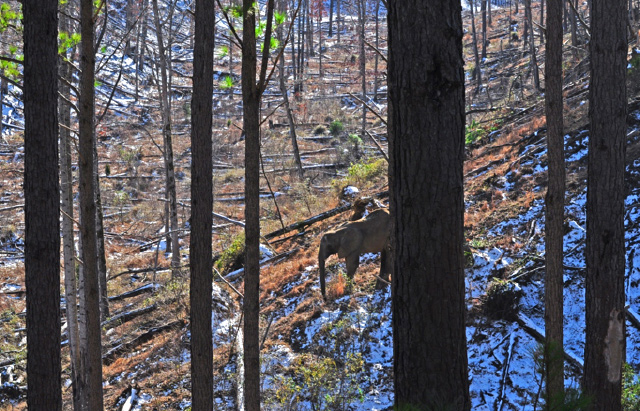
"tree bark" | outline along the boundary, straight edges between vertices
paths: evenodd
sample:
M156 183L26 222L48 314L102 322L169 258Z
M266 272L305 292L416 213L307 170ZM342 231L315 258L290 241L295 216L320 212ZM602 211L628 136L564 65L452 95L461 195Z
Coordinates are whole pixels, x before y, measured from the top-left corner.
M159 17L158 0L152 0L154 14L154 18L160 63L161 82L159 91L163 123L164 156L166 179L166 199L168 202L168 217L169 223L166 227L169 233L167 240L167 251L171 245L172 258L171 260L172 274L172 278L175 278L178 274L180 263L180 255L177 208L174 165L172 141L172 133L171 110L169 98L168 61L167 63L166 52L163 40L162 28Z
M192 358L191 362L192 402L194 410L213 410L213 370L212 319L212 305L211 301L213 264L212 251L213 174L212 169L212 111L214 26L209 23L215 20L214 0L197 0L195 6L195 35L193 89L191 122L192 126L192 170L191 193L192 203L190 249L190 288L191 346Z
M260 143L259 114L260 97L256 83L256 41L254 28L256 24L256 14L253 10L253 0L243 0L243 27L242 84L244 128L245 136L245 251L245 274L243 307L244 317L244 347L245 381L244 390L246 410L260 410L260 404L259 326L259 285L260 281L259 250L260 225L259 220L259 165ZM269 46L265 43L265 49Z
M431 1L408 0L389 2L389 107L391 212L393 216L392 241L395 254L392 281L395 406L399 409L470 409L468 382L465 319L463 245L463 172L465 119L461 3L442 0Z
M291 141L294 158L298 172L299 177L302 179L304 175L299 149L297 142L297 138L295 121L289 100L288 93L284 77L285 65L284 66L285 53L283 52L279 61L279 86L284 99L285 109L289 123ZM282 31L282 27L279 27L278 36L280 44L284 45L284 40Z
M534 86L536 90L540 91L540 87L539 72L537 62L535 44L535 39L534 35L532 13L531 4L531 0L525 0L525 14L528 25L530 29L530 38L529 47L530 57L531 61L530 66L533 73Z
M474 54L475 66L473 74L475 78L476 82L476 88L474 94L478 94L480 90L481 86L481 67L480 69L481 62L477 42L477 33L475 25L475 13L474 15L475 0L467 0L470 7L471 18L472 36L473 48Z
M107 273L105 247L103 215L98 164L99 160L97 150L97 142L94 138L94 153L95 159L94 163L95 193L96 217L96 232L98 268L100 312L100 316L101 322L105 321L109 316L109 309L107 287Z
M565 184L562 79L562 0L549 0L548 5L547 22L545 92L548 156L548 188L546 196L546 222L545 255L546 265L545 288L545 366L546 396L548 409L555 410L560 409L564 401L563 323L563 233Z
M366 75L366 62L365 41L366 7L366 0L357 0L359 19L359 38L360 70L362 94L362 101L367 102ZM367 107L363 103L361 122L361 137L364 142L366 135L366 123ZM354 149L357 157L359 154L359 148L357 143Z
M92 0L80 0L81 37L81 45L79 113L79 185L81 217L81 238L83 254L84 310L85 339L80 348L81 361L86 365L86 374L80 377L86 397L82 399L84 409L93 410L103 410L100 312L99 301L99 284L97 262L96 212L94 167L95 111L94 90L95 72L94 26L94 9Z
M58 103L59 111L59 121L61 125L59 129L61 201L62 241L63 245L64 279L67 331L69 345L73 403L75 411L80 411L80 398L78 376L83 373L79 356L78 311L74 229L73 222L74 211L73 206L73 183L71 145L71 117L70 108L61 96ZM60 60L59 71L61 78L71 82L71 74L70 66ZM70 101L70 88L65 81L59 82L60 95ZM69 31L69 19L61 12L60 30L65 32ZM65 10L65 6L60 6ZM66 52L62 55L66 57Z
M584 391L592 397L591 410L614 410L621 410L621 368L626 354L624 312L625 292L624 288L625 264L624 213L625 187L624 183L627 103L625 82L626 78L627 33L626 26L626 0L593 0L592 5L590 53L591 58L590 109L591 134L589 138L588 167L586 264L586 332L584 372Z
M60 200L58 175L59 169L57 139L58 124L57 103L57 84L58 68L57 64L58 2L54 0L23 2L24 42L24 70L25 158L24 188L25 200L25 263L27 350L27 402L29 410L62 410L60 335L60 237L59 212Z

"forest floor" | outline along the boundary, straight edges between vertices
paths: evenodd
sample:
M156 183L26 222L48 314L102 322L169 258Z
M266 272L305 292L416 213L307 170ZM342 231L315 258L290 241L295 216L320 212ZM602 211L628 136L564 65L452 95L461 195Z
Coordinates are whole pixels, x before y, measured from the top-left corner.
M544 330L542 297L544 269L544 197L546 181L544 94L533 86L529 55L512 33L522 34L522 13L494 8L480 89L471 78L474 62L468 10L464 19L467 86L467 149L465 167L465 234L467 239L468 351L473 410L524 410L542 406L539 354L540 333ZM100 181L104 208L110 319L103 324L104 395L106 409L123 409L128 400L137 409L173 410L190 408L189 294L188 265L190 186L190 48L187 40L174 44L173 133L181 234L182 271L172 279L164 235L164 190L161 125L153 68L146 67L139 99L135 100L135 67L129 56L122 59L124 69L110 109L97 127ZM389 290L373 290L380 257L365 254L352 284L344 278L345 262L332 257L328 263L328 300L323 302L318 285L317 252L322 232L349 218L347 211L272 239L263 248L264 263L261 273L261 307L263 399L264 409L330 409L387 410L393 406L391 305ZM369 137L359 138L362 111L356 23L347 13L339 42L323 25L322 76L318 50L306 69L303 91L291 98L305 174L303 180L297 175L290 147L289 124L274 80L263 98L261 231L264 235L353 201L342 188L357 187L359 197L377 197L383 204L388 186L385 160ZM241 319L244 164L240 86L216 89L214 100L214 210L217 216L214 220L213 247L217 258L213 300L215 390L217 410L235 409L241 386ZM22 209L23 137L19 127L6 129L0 138L0 409L25 409L24 216ZM585 47L570 47L564 53L567 182L565 256L566 386L578 388L584 339L584 265L586 162L588 132L588 53ZM637 71L630 69L627 222L627 298L633 313L640 301L640 264L635 255L640 239L637 222L640 211L640 109ZM494 277L504 281L521 299L518 305L502 312L487 310L488 287ZM367 88L372 90L378 77L378 99L367 103L386 119L385 62L381 59L376 73L373 50L367 56ZM628 322L627 360L636 371L640 369L640 320ZM102 72L97 101L104 103L120 71L120 50ZM216 59L216 82L240 72L240 61L226 56ZM367 129L387 151L386 124L367 110ZM67 346L63 350L65 409L72 409ZM8 96L15 109L3 113L3 121L20 124L19 102ZM536 36L540 78L544 72L544 48ZM375 38L375 23L367 24L367 39ZM386 36L382 36L379 49L386 50ZM381 18L380 33L386 33L386 22Z

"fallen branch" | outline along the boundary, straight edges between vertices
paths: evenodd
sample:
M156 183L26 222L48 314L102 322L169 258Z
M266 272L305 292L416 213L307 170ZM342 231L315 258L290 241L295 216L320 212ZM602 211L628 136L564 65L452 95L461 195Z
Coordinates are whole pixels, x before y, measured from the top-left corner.
M121 325L138 317L151 312L157 309L157 303L152 305L144 308L123 313L116 315L101 323L101 327L106 328L112 328L116 326Z
M287 257L292 254L298 251L300 249L295 247L295 249L285 252L264 260L260 262L260 268L266 265ZM227 274L225 277L228 281L233 281L237 278L244 273L244 268L242 268Z
M115 361L116 357L126 352L131 350L140 345L151 340L156 335L174 328L182 327L186 324L184 320L177 320L159 327L155 327L139 335L128 342L125 342L116 346L103 355L103 362L105 365L109 365Z
M517 322L523 329L537 340L540 344L544 344L545 340L544 331L540 330L525 314L519 313L517 318ZM567 351L563 349L563 351L565 360L575 367L582 373L583 369L583 364L581 360L574 354Z
M374 136L367 130L365 130L366 133L371 139L377 147L387 162L388 164L389 162L389 158L387 154Z
M115 296L109 297L109 301L118 301L133 297L144 293L151 292L160 287L158 284L148 284L128 292Z
M267 234L264 236L267 240L273 238L283 235L291 231L296 230L302 231L307 227L320 221L322 221L335 215L341 213L350 209L352 205L350 204L345 204L305 220L294 223L282 229L277 230ZM388 196L388 190L374 194L373 198L383 198Z

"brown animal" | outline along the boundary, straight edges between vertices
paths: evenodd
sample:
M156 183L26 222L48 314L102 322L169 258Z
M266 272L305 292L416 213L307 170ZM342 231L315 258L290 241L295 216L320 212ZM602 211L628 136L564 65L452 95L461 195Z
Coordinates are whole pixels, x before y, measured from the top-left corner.
M380 277L386 279L385 274L390 274L390 259L388 255L390 216L387 209L380 209L371 213L366 217L359 220L347 222L334 229L327 232L322 237L318 255L320 276L320 282L322 295L326 300L325 279L325 260L329 256L337 253L339 258L346 258L347 276L352 279L359 265L360 255L369 252L374 253L381 252L381 260ZM376 285L380 288L383 284L379 279Z

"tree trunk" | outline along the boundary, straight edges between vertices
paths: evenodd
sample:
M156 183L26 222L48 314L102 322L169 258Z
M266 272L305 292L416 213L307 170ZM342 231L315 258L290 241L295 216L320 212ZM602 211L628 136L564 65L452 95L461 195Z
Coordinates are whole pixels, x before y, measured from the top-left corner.
M255 14L252 10L254 4L253 0L243 0L243 33L242 76L243 110L245 139L245 251L245 272L243 308L244 316L244 349L245 381L244 390L246 410L260 410L260 372L259 349L259 285L260 281L259 252L260 225L259 218L259 163L260 145L259 112L260 98L256 81L256 42L254 28L256 24ZM265 50L268 45L265 40Z
M302 163L297 142L297 138L295 121L288 96L288 93L284 77L285 67L284 61L285 56L284 51L279 61L279 85L281 93L282 93L286 112L289 124L292 147L294 158L300 179L304 178L304 172L302 167ZM284 36L282 32L283 27L282 26L278 28L278 41L284 46Z
M24 41L24 71L25 159L24 185L25 203L25 262L27 353L27 402L29 410L46 411L62 410L60 335L60 230L59 217L60 195L57 137L58 127L57 102L58 95L57 84L58 69L57 62L58 2L54 0L23 3Z
M102 206L99 175L98 164L99 160L97 150L97 142L94 138L94 153L95 159L94 163L95 189L96 219L97 252L98 264L98 268L100 311L100 318L101 322L106 321L109 316L109 311L107 287L107 273L104 235L103 212Z
M545 27L544 12L545 2L544 0L540 0L540 18L539 22L540 27ZM541 29L540 30L540 44L544 43L545 39L545 30Z
M626 118L627 104L625 81L626 77L627 32L626 27L626 0L594 0L592 4L590 52L591 56L590 114L591 132L589 138L588 171L586 263L586 331L584 373L584 392L592 397L591 410L621 410L621 369L626 356L624 308L625 302L625 248L624 227Z
M337 44L340 44L341 30L341 9L342 5L341 4L341 0L336 0L337 14L336 24L337 32Z
M394 217L392 241L395 256L392 280L395 407L399 409L443 409L470 410L468 382L465 325L465 293L463 251L464 235L463 172L465 119L461 3L442 0L427 3L419 0L389 2L389 110L391 212Z
M474 94L478 94L480 90L482 82L481 81L481 67L480 69L481 62L477 42L477 34L475 24L475 17L474 12L475 0L468 0L470 7L471 18L472 36L473 48L475 60L475 65L473 73L473 77L475 77L476 83L476 88Z
M562 80L562 0L548 0L547 29L545 87L545 96L547 127L548 165L548 188L546 196L546 218L545 257L546 265L545 288L545 367L546 395L548 410L560 409L564 401L563 323L563 234L565 181Z
M379 56L376 50L374 64L374 95L373 100L378 103L378 87L379 89L378 76ZM376 0L375 19L375 46L378 51L379 49L379 16L380 4L381 0Z
M571 34L572 44L575 47L579 46L582 43L578 34L577 22L577 18L574 7L569 7L570 9L571 30ZM566 0L572 2L574 1L572 0Z
M192 358L191 362L192 400L194 410L213 410L213 367L212 322L212 304L211 300L213 263L212 256L212 214L213 210L212 135L213 52L214 48L214 26L209 23L215 19L214 0L197 0L195 6L195 37L192 112L191 120L192 126L192 170L191 193L192 203L190 247L190 288L191 346Z
M531 62L530 65L533 75L534 86L536 90L540 91L539 69L538 68L536 54L535 44L535 40L533 28L533 24L531 4L531 0L525 0L525 14L528 26L530 29L530 34L529 49Z
M360 57L359 61L360 65L360 70L362 94L362 101L367 102L366 75L366 57L365 46L366 12L366 0L357 0L359 19L359 51ZM362 109L361 132L361 137L364 142L366 135L366 122L367 108L364 103ZM358 143L355 148L356 158L359 154Z
M481 0L481 6L482 28L482 45L481 58L482 60L486 59L487 28L487 4L490 0Z
M322 60L322 11L321 9L318 13L318 37L319 49L318 53L319 59L319 77L321 78L323 77Z
M169 98L168 79L168 65L159 16L158 1L152 0L154 15L154 21L159 51L161 81L159 93L162 113L163 125L164 156L166 179L166 199L168 203L168 217L169 223L166 227L168 231L167 246L168 251L171 243L172 260L171 258L172 278L175 278L179 274L180 258L177 207L174 165L172 142L172 133L171 110Z
M73 405L75 411L81 410L81 405L78 380L78 376L86 371L82 369L78 350L79 345L76 271L74 230L73 221L74 212L73 207L73 183L71 145L71 117L70 108L64 100L59 98L59 119L61 126L59 130L61 198L63 258L64 264L64 280L67 332L69 344L71 376L73 396ZM60 61L59 72L61 78L71 82L72 75L70 66L63 61ZM59 84L60 95L70 100L70 87L62 80ZM61 31L67 32L69 28L69 19L61 12L60 27ZM67 7L62 5L63 11Z
M94 90L95 73L94 24L93 20L94 10L92 0L81 0L81 45L79 113L79 183L81 218L81 236L83 255L84 311L85 339L80 348L81 361L86 365L86 375L80 376L81 384L86 385L86 397L82 399L84 408L90 410L103 410L100 312L99 301L99 284L97 262L96 214L94 166L95 112Z
M330 0L329 5L329 26L328 37L333 37L333 13L335 2L335 0Z

